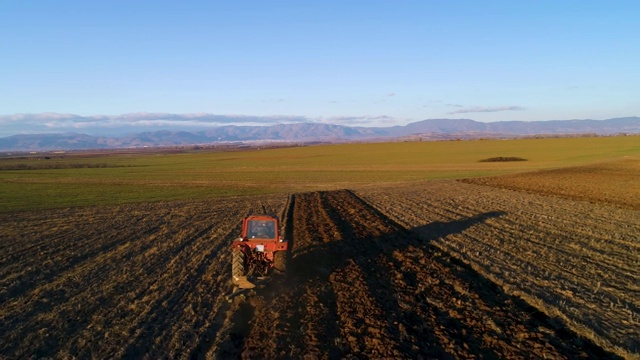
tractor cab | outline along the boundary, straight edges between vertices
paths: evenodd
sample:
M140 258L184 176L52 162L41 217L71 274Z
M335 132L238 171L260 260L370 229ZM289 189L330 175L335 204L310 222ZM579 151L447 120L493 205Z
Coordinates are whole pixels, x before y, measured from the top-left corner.
M245 232L243 238L250 239L277 239L277 232L276 230L277 220L275 219L250 218L246 220L244 228Z

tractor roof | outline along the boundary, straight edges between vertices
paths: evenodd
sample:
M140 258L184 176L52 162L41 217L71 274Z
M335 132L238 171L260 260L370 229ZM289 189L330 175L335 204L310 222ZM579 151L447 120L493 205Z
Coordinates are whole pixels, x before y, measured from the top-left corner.
M258 214L254 214L244 218L247 220L278 220L278 217L274 215Z

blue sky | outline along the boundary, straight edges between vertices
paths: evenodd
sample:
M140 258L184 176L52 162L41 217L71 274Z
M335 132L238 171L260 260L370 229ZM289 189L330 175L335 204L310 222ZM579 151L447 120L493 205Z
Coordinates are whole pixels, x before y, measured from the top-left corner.
M60 114L94 118L97 125L101 116L147 113L234 115L244 118L274 119L278 116L351 125L399 125L430 118L469 118L480 121L575 119L598 119L640 115L640 1L211 1L0 1L0 124L18 131L27 114L35 114L51 128ZM36 122L23 122L35 130Z

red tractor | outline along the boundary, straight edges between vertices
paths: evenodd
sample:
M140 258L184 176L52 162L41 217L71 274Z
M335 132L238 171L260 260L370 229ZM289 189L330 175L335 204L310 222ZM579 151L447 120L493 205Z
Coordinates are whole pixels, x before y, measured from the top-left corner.
M235 285L241 289L246 289L255 287L256 286L247 279L253 277L265 277L274 269L279 272L283 273L286 271L287 253L288 244L280 234L280 226L278 217L267 215L251 215L243 220L243 227L241 237L233 241L232 250L232 278Z

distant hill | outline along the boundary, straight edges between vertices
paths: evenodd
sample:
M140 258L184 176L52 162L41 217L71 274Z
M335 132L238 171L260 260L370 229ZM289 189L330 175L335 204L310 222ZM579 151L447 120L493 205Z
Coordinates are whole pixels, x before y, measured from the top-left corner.
M179 146L233 142L276 141L299 142L321 141L332 142L363 140L379 140L401 138L446 139L456 138L507 137L541 135L591 134L605 135L623 133L640 134L640 117L627 117L604 120L562 120L540 121L511 121L484 123L468 119L432 119L411 123L404 126L382 127L353 127L338 125L314 123L303 123L267 126L223 126L201 131L166 131L144 132L122 137L104 137L73 133L17 135L0 138L0 151L27 151L125 148L134 147Z

